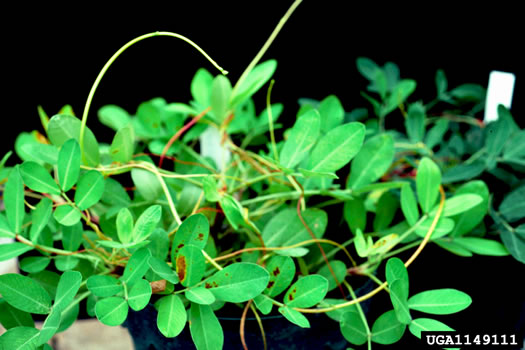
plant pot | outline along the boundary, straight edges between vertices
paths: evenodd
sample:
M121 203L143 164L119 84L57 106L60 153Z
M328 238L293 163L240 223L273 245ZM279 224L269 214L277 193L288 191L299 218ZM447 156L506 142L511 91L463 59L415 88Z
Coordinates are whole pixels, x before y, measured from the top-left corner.
M264 328L268 349L319 349L336 350L348 348L348 343L341 334L339 324L324 314L305 314L310 323L311 328L301 328L291 323L281 315L273 314L268 316L261 316L262 323ZM156 326L157 312L151 303L146 308L138 312L130 310L126 322L122 325L127 327L135 346L135 350L174 349L195 349L188 326L175 338L166 338L161 334ZM239 333L240 323L242 310L226 306L217 312L217 316L222 326L224 334L224 342L223 349L234 350L243 348ZM263 343L260 329L256 319L248 316L245 323L245 340L249 349L263 349ZM369 279L363 286L356 291L357 296L363 295L372 290L374 285ZM364 313L368 312L371 298L361 303Z

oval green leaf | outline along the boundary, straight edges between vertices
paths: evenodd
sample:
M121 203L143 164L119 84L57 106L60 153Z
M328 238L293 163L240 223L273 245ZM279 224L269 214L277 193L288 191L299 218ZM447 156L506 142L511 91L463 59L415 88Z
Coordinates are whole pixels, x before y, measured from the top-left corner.
M345 339L349 342L355 345L362 345L367 341L368 337L368 333L366 327L363 323L362 319L357 312L352 311L346 312L341 316L340 327L341 332Z
M58 195L62 194L58 186L46 169L38 163L30 161L26 161L20 166L19 170L25 184L32 190L38 192Z
M455 313L466 309L472 302L471 297L467 294L458 290L452 289L439 289L435 290L430 290L419 293L411 297L408 301L409 308L415 310L432 314L442 315Z
M128 124L117 131L112 142L109 152L112 159L117 162L126 163L131 160L134 150L134 138L135 140L134 130L131 124Z
M424 157L420 162L417 170L416 179L416 189L420 205L424 213L428 213L434 205L439 195L439 187L441 183L441 172L438 166L428 157Z
M189 317L189 323L191 336L197 350L219 350L223 349L224 340L224 336L221 324L214 313L211 307L207 305L201 305L192 303L190 308Z
M120 242L124 243L128 243L132 241L132 233L134 224L133 217L131 213L128 208L122 208L117 215L116 224L117 231Z
M320 133L320 114L315 110L310 110L298 118L291 130L287 140L285 141L279 157L280 163L284 168L293 168L303 160L314 145Z
M123 287L120 281L115 278L111 276L103 275L93 275L87 279L87 287L90 292L94 295L98 297L108 297L113 296L123 291Z
M81 214L78 209L75 208L68 204L57 206L53 214L54 218L61 224L65 226L72 226L78 223L81 218Z
M77 271L66 271L61 276L58 284L53 309L63 311L73 300L80 287L82 280L82 274Z
M155 274L171 283L175 284L179 283L179 279L177 273L163 260L158 259L154 256L151 256L148 261L150 267Z
M162 209L160 205L153 205L146 209L139 217L136 222L132 232L132 238L133 242L140 242L146 240L150 236L157 226L161 219L162 213Z
M454 221L450 218L445 217L441 217L438 222L431 235L431 239L436 239L444 236L450 233L454 228ZM429 230L435 217L430 217L425 220L416 228L415 233L421 237L425 237Z
M157 319L157 326L159 330L165 337L170 338L176 337L183 329L187 320L187 313L179 296L174 294L171 294L159 300L159 305Z
M390 292L390 298L398 321L404 324L409 324L411 321L411 317L408 305L408 284L406 280L402 279L398 279L389 284Z
M12 242L14 243L0 244L0 262L3 261L11 259L17 257L22 254L33 249L33 247L22 243L16 242Z
M70 139L64 143L59 151L57 164L58 180L63 191L66 192L70 190L76 183L80 174L81 154L80 148L76 139Z
M7 330L17 327L21 326L30 327L34 327L34 322L30 313L24 312L13 307L4 301L0 301L0 324Z
M269 274L265 269L258 265L251 263L235 263L219 271L205 281L205 288L209 289L215 296L219 300L235 303L248 301L261 293L267 287L269 280Z
M47 257L40 256L38 257L29 257L23 258L20 262L20 269L25 272L28 273L34 273L39 272L43 270L48 266L51 261L51 259Z
M137 281L130 290L128 294L128 303L131 308L135 311L139 311L145 308L148 304L151 298L152 294L152 290L151 286L149 282L143 279Z
M17 274L4 274L0 276L0 293L5 301L15 308L26 312L38 314L45 314L49 313L51 304L51 299L46 290L31 278Z
M110 326L117 326L122 324L126 319L129 311L127 301L120 297L109 297L98 301L95 306L95 313L98 320L105 325Z
M48 223L52 213L53 202L49 198L45 197L37 204L36 209L32 211L32 221L30 231L30 238L33 243L37 243L41 233L44 228Z
M47 317L44 322L39 335L38 340L38 344L43 344L48 342L57 332L60 325L61 317L61 311L57 309L53 309Z
M395 343L401 339L406 329L406 325L401 323L397 320L396 315L394 309L386 312L377 318L372 327L372 341L379 344L388 345Z
M396 280L400 279L406 281L407 285L406 286L408 291L409 284L408 286L409 279L408 276L408 272L404 264L401 259L395 257L391 258L387 261L385 273L388 284L392 284Z
M149 268L149 264L148 261L151 256L151 252L146 248L141 248L134 253L128 261L121 279L123 282L130 286L145 275Z
M419 210L417 204L416 198L410 184L407 183L401 187L401 192L400 196L401 208L404 215L408 223L412 226L418 221L419 217Z
M444 205L443 216L447 217L457 215L467 211L481 203L484 199L482 197L476 194L470 194L460 194L446 200Z
M207 289L203 287L198 287L194 288L188 289L185 293L186 298L192 302L197 304L204 305L209 305L213 304L216 300L216 299L213 293Z
M16 233L20 233L25 214L24 203L24 186L22 178L19 171L19 166L16 166L11 172L5 185L3 196L3 202L4 202L7 220L11 229Z
M38 329L29 327L16 327L10 329L5 333L0 336L0 349L26 350L27 349L36 349L40 332Z
M455 331L445 324L439 321L433 319L423 318L413 319L409 326L410 332L416 337L421 339L421 331Z
M95 170L91 170L81 176L78 182L77 187L74 198L76 204L80 210L85 210L97 203L101 198L104 191L104 178L102 174Z
M493 256L505 256L510 254L504 245L498 241L483 238L475 237L459 237L455 239L454 238L454 242L466 249L476 254L482 255Z
M180 250L180 249L186 245L193 245L201 249L204 249L209 235L209 223L207 218L202 214L195 214L186 218L182 223L175 235L172 245L172 262Z
M344 281L347 273L347 269L345 264L341 261L337 260L333 260L329 262L330 266L333 271L335 275L336 281L328 265L324 265L317 273L322 276L326 278L328 282L328 291L335 289L340 284Z
M262 87L271 77L275 71L277 66L277 61L272 59L261 63L254 67L249 73L239 86L238 85L231 96L230 105L233 107L244 101L250 97Z

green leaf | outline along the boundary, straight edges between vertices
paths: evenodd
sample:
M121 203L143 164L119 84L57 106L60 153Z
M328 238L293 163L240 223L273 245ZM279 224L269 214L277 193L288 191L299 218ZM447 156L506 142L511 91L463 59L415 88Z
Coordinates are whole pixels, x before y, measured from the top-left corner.
M34 322L30 314L31 313L24 312L18 309L13 307L4 301L0 301L0 324L7 330L17 327L21 326L30 327L34 327Z
M128 298L127 298L130 308L136 311L139 311L145 308L148 304L151 298L152 293L152 289L150 283L144 279L140 279L140 280L136 282L130 290L128 294Z
M10 329L5 333L0 336L0 349L19 350L36 349L40 332L37 328L23 327L16 327Z
M380 197L376 205L376 210L375 217L373 223L373 227L375 231L380 231L387 228L391 223L394 217L399 206L399 199L390 192L386 190Z
M310 328L310 324L307 318L301 313L289 307L285 306L283 307L279 307L278 311L289 321L294 324L302 328Z
M495 256L505 256L510 254L503 244L497 241L483 238L473 237L459 237L454 239L454 242L476 254L482 255Z
M449 92L451 96L460 100L469 101L482 101L485 97L485 89L479 85L475 84L463 84L453 89Z
M53 202L49 198L45 197L37 204L36 208L32 212L32 222L29 235L32 242L37 243L41 233L48 223L52 213Z
M54 262L57 269L57 270L62 271L66 271L74 269L78 264L80 261L80 259L72 255L68 255L66 256L59 256L55 258Z
M117 215L116 224L117 231L120 242L125 243L132 242L132 233L134 224L132 215L128 208L122 208Z
M45 289L40 286L39 284L28 277L17 274L4 274L0 276L0 293L5 301L9 303L12 306L22 311L38 314L45 314L49 313L51 304L51 299Z
M44 167L39 164L35 162L30 161L26 161L20 166L19 170L25 184L32 190L38 192L58 195L62 194L58 186L51 176Z
M398 82L396 86L392 90L390 95L386 101L386 105L382 112L383 116L388 114L394 110L399 106L404 103L407 98L413 93L417 85L415 81L409 79L405 79Z
M346 200L344 203L343 212L344 218L353 234L356 234L357 230L358 229L362 231L365 229L367 218L366 209L363 201L361 198L355 197L354 199Z
M226 194L220 198L219 202L222 209L228 221L232 227L236 230L241 226L244 225L244 220L242 206L235 198L228 194Z
M134 253L128 261L121 279L123 282L130 286L145 275L149 268L148 262L151 255L151 252L146 248L141 248Z
M284 297L284 302L287 306L292 307L308 308L317 304L326 296L328 289L328 280L324 277L320 275L307 275L309 276L302 277L289 288Z
M507 160L512 159L525 158L525 129L515 133L505 144L503 152L503 158Z
M409 326L410 332L416 337L421 339L421 331L453 331L455 330L441 322L433 319L423 318L413 319Z
M185 293L186 298L194 303L196 303L202 305L209 305L213 304L216 300L214 294L207 289L203 287L196 287L194 288L188 289Z
M115 278L111 276L103 275L92 275L87 280L87 287L90 292L94 295L98 297L108 297L113 296L123 291L123 287L120 281Z
M33 249L33 247L22 243L16 242L12 242L14 243L0 244L0 262L8 260L17 257L22 254Z
M398 279L390 283L389 281L390 294L390 298L398 321L404 324L409 324L412 320L408 306L408 282L404 279Z
M342 124L344 117L344 110L339 99L334 95L330 95L321 101L319 107L319 111L321 118L321 132L326 133Z
M191 93L193 98L201 107L205 108L210 105L210 101L211 89L213 81L213 77L205 68L201 68L197 70L197 71L191 82Z
M45 144L35 141L36 142L26 143L21 145L21 150L26 156L21 159L25 160L34 161L42 165L46 163L52 165L57 165L59 151L57 147L53 145Z
M328 282L328 291L331 291L337 287L338 283L340 284L344 281L347 274L347 270L346 265L341 261L337 260L333 260L329 262L332 269L337 279L337 283L331 272L328 265L324 265L317 273L322 276L326 278Z
M210 202L216 202L220 200L220 196L217 190L217 183L214 177L210 175L208 176L203 178L202 180L203 188L206 200Z
M387 261L385 274L388 283L391 284L396 280L400 279L406 281L406 287L408 291L408 283L409 279L408 276L408 272L403 262L399 258L395 257L396 258L391 258Z
M80 210L85 210L89 208L98 202L101 198L104 192L104 178L102 174L95 170L91 170L81 176L78 182L74 198L76 204Z
M128 306L126 300L120 297L108 297L110 298L101 299L96 303L95 308L95 313L98 320L103 324L109 326L117 326L122 324L126 319L129 311Z
M480 180L475 180L467 183L458 188L455 194L457 195L470 194L476 194L482 198L482 202L467 211L462 213L457 216L453 217L455 224L454 229L451 236L459 236L469 232L477 226L483 219L488 211L489 203L489 190L486 184Z
M444 236L450 233L454 228L454 222L452 219L445 217L441 217L431 235L431 239L436 239ZM421 237L425 237L429 230L435 217L430 217L425 220L416 228L415 233Z
M302 257L308 254L309 250L307 248L301 247L295 247L297 248L282 249L275 252L275 254L282 256L297 257Z
M133 155L134 149L134 141L135 137L134 130L131 124L129 124L124 127L120 128L115 135L113 140L109 151L112 159L116 162L126 163L130 161Z
M505 197L499 207L499 211L502 216L509 222L513 222L525 217L525 201L522 199L525 198L525 185L517 188L505 196Z
M17 235L11 230L7 221L7 220L1 212L0 214L0 237L13 238ZM4 195L5 197L5 192Z
M195 214L186 218L182 223L174 237L172 247L172 261L174 261L176 256L181 248L188 244L195 246L201 249L204 249L209 235L209 223L207 218L202 214Z
M60 205L55 209L53 214L54 218L61 224L65 226L73 226L79 222L81 218L81 214L78 209L74 208L68 204Z
M105 180L104 192L101 201L106 204L120 208L128 206L131 202L130 198L123 186L119 182L112 178L108 177Z
M409 308L415 310L427 313L440 315L456 313L465 309L472 303L471 297L466 293L453 289L438 289L436 290L430 290L419 293L411 297L408 301Z
M419 217L419 211L414 193L409 183L401 187L401 192L400 196L401 208L404 215L408 223L412 226L418 221Z
M277 66L277 61L272 59L261 63L254 67L247 76L245 80L236 88L230 99L230 105L234 107L249 98L261 88L271 77L275 71Z
M295 276L296 268L293 259L288 256L273 256L270 260L266 266L266 268L270 275L270 278L265 293L271 297L275 297L285 290L291 283Z
M47 317L44 322L38 338L38 344L43 344L48 342L57 332L60 325L61 317L61 311L57 309L53 309Z
M393 138L387 134L381 134L373 137L366 142L356 156L351 165L351 171L347 186L353 189L358 189L375 181L381 177L388 169L393 160L395 151Z
M53 305L53 309L63 311L73 300L80 287L82 280L82 274L77 271L66 271L62 275L58 284L57 289L55 300Z
M487 158L494 158L500 155L506 142L508 141L511 135L511 130L506 119L499 119L496 121L494 121L488 124L485 129L486 135L485 145L487 152Z
M57 168L58 181L64 193L68 191L76 184L80 173L81 155L80 147L76 139L70 139L62 145L58 155Z
M307 170L299 167L298 171L306 178L310 178L331 179L338 179L339 177L333 172L322 172Z
M131 121L138 122L134 125L139 137L143 136L147 138L154 138L160 136L161 132L162 110L166 102L161 99L152 99L152 100L141 103L137 109L136 116L137 114L137 119Z
M72 303L71 305L62 312L60 325L58 331L57 329L57 333L63 332L73 325L73 323L77 320L80 310L79 304L77 303Z
M441 173L439 168L429 157L424 157L420 162L417 169L416 182L416 189L420 205L424 213L428 213L434 205L439 195L439 189L441 182Z
M426 135L425 139L425 143L429 149L431 149L442 142L444 135L448 129L449 123L448 119L439 119Z
M401 323L398 321L394 310L391 310L384 313L376 319L372 327L372 341L379 344L388 345L395 343L401 339L406 329L406 325Z
M98 117L100 122L116 131L120 130L120 129L129 124L131 120L129 115L127 111L118 106L114 105L105 105L98 110Z
M437 92L438 97L439 97L443 96L446 92L448 88L448 82L445 74L443 70L439 68L436 72L435 81Z
M447 217L457 215L469 210L477 205L483 201L483 199L481 196L474 194L460 194L446 200L444 205L443 216Z
M77 118L71 115L63 114L59 114L52 117L49 121L47 133L52 144L58 147L62 146L67 141L72 138L75 138L79 142L80 135L81 121ZM86 165L94 167L100 163L99 145L94 135L89 128L86 127L84 135L83 162Z
M179 279L177 273L163 260L158 259L154 256L151 256L148 261L148 263L153 272L162 278L174 284L179 283Z
M147 170L135 168L131 170L131 175L133 182L137 189L138 193L148 201L153 202L160 196L162 192L162 188L161 184L159 180L155 174Z
M368 242L365 238L361 229L357 229L355 235L354 244L356 251L360 257L364 258L368 256L369 255L372 243L372 240L370 236L369 237Z
M320 114L315 110L310 110L299 117L290 131L288 138L284 143L279 156L280 164L286 168L293 168L303 160L314 145L320 133Z
M176 267L177 274L181 284L186 287L189 287L194 285L201 281L206 269L206 265L204 257L200 248L192 245L186 245L180 249L174 262L173 262Z
M25 272L30 273L34 273L39 272L43 270L48 266L50 262L50 258L46 257L38 256L40 257L27 257L23 258L20 262L20 269Z
M211 307L207 305L201 305L193 303L192 302L189 313L189 322L190 332L194 343L197 350L220 350L223 348L224 340L224 336L221 324L214 313Z
M234 263L217 272L212 276L205 280L205 287L211 291L218 300L235 303L244 302L249 300L260 294L267 287L269 280L269 274L265 269L258 265L251 263Z
M60 277L58 273L46 270L36 273L31 273L29 276L32 280L37 282L40 286L44 288L44 289L50 297L52 299L54 299L56 292L57 287Z
M434 241L437 245L446 250L456 255L464 257L471 257L473 256L472 252L453 242L454 241L440 240L439 239Z
M367 341L368 337L368 333L363 321L357 312L350 311L344 313L341 318L340 327L341 332L345 339L349 342L355 345L362 345Z
M482 174L486 167L486 162L479 160L477 160L469 164L462 163L449 169L444 172L442 179L442 183L446 184L451 183L458 182L478 177L481 173Z
M525 224L519 226L512 232L508 230L504 227L500 228L501 234L501 238L506 247L515 259L525 264Z
M183 304L179 296L174 294L159 299L159 304L157 320L157 325L160 332L167 338L173 338L182 332L187 320L187 314Z
M154 205L147 208L140 216L137 220L134 227L131 235L133 242L140 242L147 239L153 232L161 219L162 213L162 209L160 205Z
M263 294L256 296L253 300L256 306L264 315L268 315L271 311L273 306L272 299L268 296L264 294Z
M217 121L222 122L227 117L227 113L229 110L230 105L229 102L232 92L232 88L231 84L229 80L225 75L219 75L214 78L212 85L210 104L211 104L212 111Z
M360 73L361 75L367 79L372 81L374 80L376 75L376 71L377 71L381 69L375 62L368 58L364 57L358 57L356 60L357 69Z
M405 120L405 126L409 140L412 142L422 142L425 134L425 107L420 103L414 103L409 106L407 116Z
M291 208L284 208L267 223L262 232L262 237L267 247L281 247L291 245L308 240L312 238L299 218L295 209ZM326 228L328 219L326 212L319 209L307 209L301 213L304 220L317 238L321 238Z
M334 172L340 169L348 163L359 151L363 143L365 132L365 128L363 124L358 122L352 122L337 127L329 131L322 137L314 148L309 158L308 169L317 172Z

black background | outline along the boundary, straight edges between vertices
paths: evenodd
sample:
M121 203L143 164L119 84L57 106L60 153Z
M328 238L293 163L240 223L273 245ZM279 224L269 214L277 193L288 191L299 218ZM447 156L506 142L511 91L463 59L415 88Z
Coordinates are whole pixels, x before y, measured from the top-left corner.
M522 44L522 24L514 8L475 8L464 10L446 4L426 8L379 4L351 6L342 1L316 1L306 0L293 15L263 59L274 58L278 61L272 100L286 105L282 119L286 123L293 122L299 97L321 99L330 94L337 94L347 111L369 105L358 95L367 83L357 72L354 60L360 56L370 57L380 64L391 61L399 65L402 78L413 78L419 83L414 98L428 101L435 96L434 76L438 67L445 70L451 87L464 83L487 84L490 70L501 70L515 73L517 78L512 112L521 126L525 126L523 95L525 95ZM2 154L13 147L16 136L20 131L41 130L36 108L40 104L52 116L63 104L71 104L77 115L81 114L91 86L101 68L114 52L134 37L153 31L173 31L189 37L230 73L230 80L235 81L260 48L288 7L289 1L212 2L195 1L188 5L159 3L139 6L128 3L110 9L106 4L76 9L43 7L19 8L2 11L2 73L1 116ZM486 258L459 258L432 246L410 268L411 294L434 288L458 288L473 296L473 305L461 314L435 317L459 331L510 332L517 326L525 334L525 295L523 285L525 266L508 257ZM186 102L190 100L189 88L192 76L199 67L205 67L214 74L218 73L203 57L187 44L172 38L147 39L126 51L109 70L94 98L88 124L103 141L110 141L111 134L97 122L96 109L108 103L120 105L133 114L139 103L160 95L170 102ZM408 346L416 338L407 334L399 347ZM383 296L377 299L385 303L389 300ZM372 310L372 320L379 315Z

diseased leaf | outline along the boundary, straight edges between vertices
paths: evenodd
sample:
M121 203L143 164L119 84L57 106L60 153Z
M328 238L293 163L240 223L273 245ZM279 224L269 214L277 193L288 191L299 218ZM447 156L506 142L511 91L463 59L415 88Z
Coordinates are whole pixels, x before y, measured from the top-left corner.
M190 287L200 282L205 273L206 267L205 260L200 248L192 245L186 245L179 250L176 259L173 263L176 267L177 274L181 284L186 287Z
M268 272L260 266L252 263L234 263L217 272L212 276L205 280L204 286L212 292L218 300L235 303L244 302L257 296L267 287L270 277Z
M127 125L119 129L114 137L109 151L112 159L117 162L126 163L131 160L134 150L134 138L135 140L134 130L131 124L127 124Z
M20 166L19 170L25 184L27 186L32 190L38 192L52 194L56 195L60 195L61 192L58 186L51 176L44 167L39 164L35 162L30 161L26 161Z
M184 220L174 236L171 253L172 253L172 261L174 260L180 249L186 245L192 245L202 249L204 249L208 240L209 232L209 223L207 218L202 214L195 214L188 217Z
M61 187L64 192L69 191L76 183L80 174L81 156L80 147L76 139L68 139L62 146L58 154L57 169L58 180Z
M89 208L98 202L101 198L104 192L104 178L102 174L95 170L91 170L81 176L78 182L74 198L76 204L80 210L85 210Z
M313 306L320 302L326 295L328 290L328 280L324 277L320 275L307 275L309 276L302 277L289 288L284 297L284 302L287 306L292 307L308 308Z
M295 276L296 268L293 259L288 256L275 256L271 258L266 266L266 268L269 273L270 277L265 293L271 297L275 297L285 290L291 283Z

